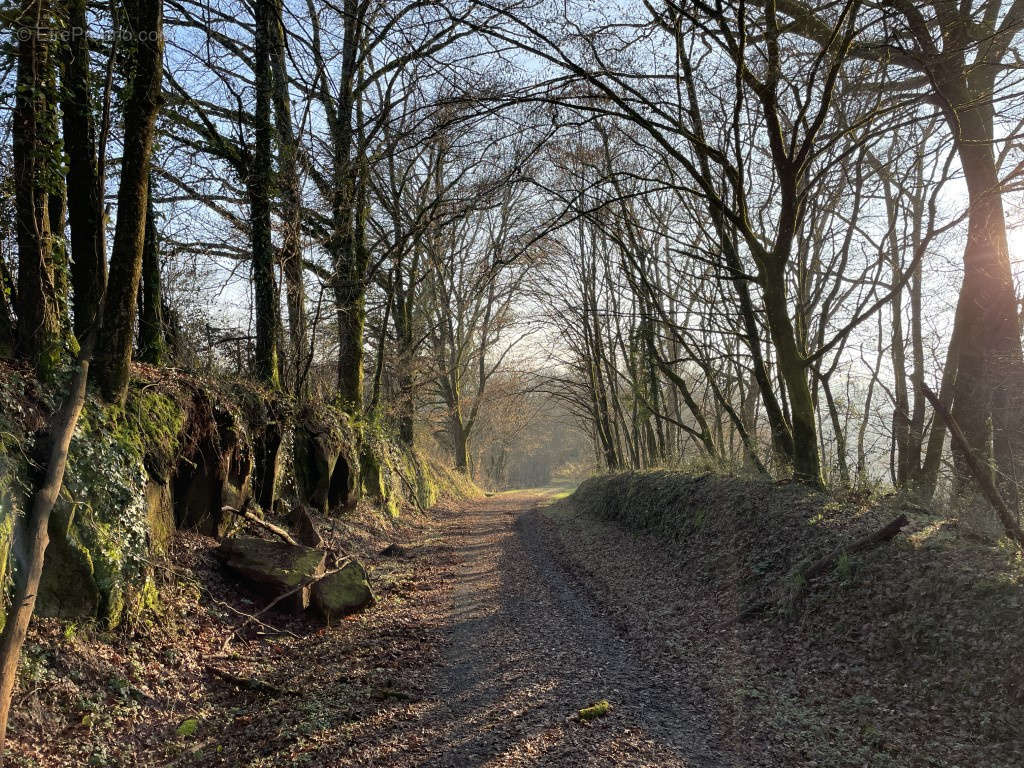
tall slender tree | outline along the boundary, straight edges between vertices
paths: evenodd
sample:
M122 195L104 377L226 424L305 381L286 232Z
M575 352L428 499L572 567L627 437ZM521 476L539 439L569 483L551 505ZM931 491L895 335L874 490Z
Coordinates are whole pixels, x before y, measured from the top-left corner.
M163 66L163 0L124 0L126 32L130 36L131 66L123 117L124 144L117 204L117 216L102 323L104 342L97 356L97 375L104 397L110 402L121 402L127 392L137 309L137 297L141 276L149 193L149 175L156 117L162 100L161 85Z

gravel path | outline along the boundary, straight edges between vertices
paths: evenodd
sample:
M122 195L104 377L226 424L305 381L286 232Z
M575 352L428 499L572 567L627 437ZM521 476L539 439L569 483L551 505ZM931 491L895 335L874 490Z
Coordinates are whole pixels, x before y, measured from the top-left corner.
M441 766L597 765L620 766L678 766L715 768L734 764L712 747L707 717L688 694L681 669L659 670L641 649L618 633L578 583L552 559L535 508L542 497L511 493L468 504L439 520L439 534L454 556L455 569L449 604L439 627L446 638L443 679L439 681L438 707L428 718L432 732L443 736L430 764ZM577 710L605 698L613 705L610 714L587 724L574 717Z

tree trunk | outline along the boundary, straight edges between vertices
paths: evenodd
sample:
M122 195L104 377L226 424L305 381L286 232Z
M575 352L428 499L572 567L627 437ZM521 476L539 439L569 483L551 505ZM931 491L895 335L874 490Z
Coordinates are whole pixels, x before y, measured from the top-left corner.
M793 325L789 316L781 264L777 269L771 265L766 269L762 284L766 314L773 345L776 351L778 368L789 395L793 441L793 466L795 479L817 487L823 486L818 446L814 404L807 378L807 368L798 350Z
M162 306L161 271L158 236L155 219L155 209L151 194L147 202L146 228L143 249L142 268L141 303L139 327L139 360L154 365L162 365L166 360L166 347Z
M91 100L88 39L87 35L86 0L63 0L70 33L62 68L61 101L64 145L68 160L67 183L68 213L71 232L71 279L73 290L74 333L81 341L99 320L106 282L106 261L101 182L97 162L96 134Z
M847 437L830 385L830 377L815 371L816 375L821 385L821 389L824 395L829 414L831 424L836 440L836 456L841 485L848 488L851 484L851 480L849 468Z
M392 314L396 340L397 389L399 418L399 439L407 446L413 446L415 441L415 382L413 370L414 338L412 319L412 303L414 299L415 282L419 261L414 253L407 276L403 272L401 261L396 264L392 284L393 295L392 302L394 306Z
M946 430L946 423L936 415L930 429L917 492L920 499L928 503L933 497L937 488L938 478L944 446ZM938 396L942 407L949 410L952 404L957 373L956 363L959 352L959 338L958 325L954 322L954 328L950 339Z
M342 285L336 285L335 296L339 346L338 361L338 380L339 398L352 413L358 414L362 409L363 357L363 335L365 324L365 296L361 286L353 285L354 280L344 280Z
M15 344L15 327L12 304L9 298L14 296L14 286L7 269L0 262L0 357L9 358L14 354Z
M271 26L275 24L269 3L261 0L255 4L254 75L256 97L255 116L255 141L252 161L248 168L247 192L249 197L256 340L254 365L257 378L271 389L277 389L280 383L278 365L277 339L278 335L279 303L275 275L275 255L272 237L271 191L273 178L271 108L273 81L270 58Z
M15 589L12 604L0 640L0 762L2 762L12 695L16 680L21 651L35 604L43 568L45 552L48 545L48 526L50 515L60 493L70 444L84 404L90 357L93 341L89 336L85 341L78 368L73 378L68 396L49 429L50 448L45 472L33 496L31 511L24 523L23 545L15 548L15 552L23 552L24 556L15 572Z
M893 387L894 407L892 421L893 438L892 446L895 456L890 456L890 464L894 471L892 479L895 486L901 488L908 486L917 470L911 460L910 437L910 406L903 325L903 289L896 285L902 270L899 247L896 236L899 211L890 184L884 183L884 190L889 229L888 237L889 259L893 285L897 289L892 292L891 307L891 346L890 350L893 368Z
M18 253L17 295L15 309L17 316L16 353L22 358L30 362L41 379L53 378L63 356L61 310L55 276L48 190L56 184L60 175L59 139L56 132L55 81L49 34L38 34L51 28L52 16L48 0L23 0L17 28L18 50L16 99L12 117L12 144Z
M1022 360L1019 321L1016 312L1016 300L1008 254L1003 206L991 143L991 132L976 131L977 136L960 138L959 151L970 198L968 240L964 255L964 277L956 318L960 340L957 359L952 415L961 428L967 445L979 455L987 456L990 418L994 460L1001 476L999 487L1010 508L1016 509L1018 496L1015 486L1021 454L1020 416L1022 377ZM963 487L973 482L966 456L957 444L953 451L959 486Z
M333 284L339 348L337 373L339 398L352 413L358 414L362 411L363 352L363 335L365 323L365 263L367 256L362 234L359 185L361 181L358 164L354 155L355 124L357 120L356 99L357 56L361 35L359 7L355 0L345 0L341 71L334 141L335 196L333 203L333 228L331 248L334 274Z
M124 147L117 209L118 213L110 264L108 287L103 310L103 349L97 360L97 372L103 394L108 402L122 402L128 386L144 237L149 188L149 170L156 116L161 102L163 38L162 31L162 0L126 0L124 5L129 28L135 32L133 43L133 72L124 109Z
M453 449L455 464L457 469L468 472L469 470L469 433L464 427L460 417L456 414L451 419L451 425Z
M273 77L273 100L278 151L278 186L280 198L282 226L282 243L279 255L285 282L289 324L290 370L288 378L296 388L295 395L301 398L301 382L307 348L307 325L305 288L301 247L301 218L302 214L298 168L297 164L298 148L293 128L289 90L282 0L259 0L267 4L270 59Z

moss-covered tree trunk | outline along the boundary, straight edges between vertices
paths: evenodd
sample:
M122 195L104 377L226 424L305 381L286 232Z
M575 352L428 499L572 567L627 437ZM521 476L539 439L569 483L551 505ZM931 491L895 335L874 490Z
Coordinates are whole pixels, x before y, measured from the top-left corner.
M357 0L345 0L340 91L338 98L334 140L334 191L331 248L333 273L333 289L339 347L337 368L339 399L351 413L359 414L362 409L363 360L363 336L365 324L365 273L368 260L363 224L365 195L360 187L366 182L361 173L356 151L357 95L358 54L362 29L362 16Z
M104 342L98 355L96 372L104 397L110 402L120 402L126 393L129 378L137 303L136 299L141 275L142 257L149 189L149 171L156 117L161 101L161 84L163 64L162 0L124 0L127 28L132 34L132 71L124 113L124 142L116 224L102 325Z
M778 263L777 257L773 255L762 272L762 285L766 315L780 375L788 392L793 441L793 468L796 479L818 487L823 486L814 402L809 385L807 367L798 347L794 326L789 315L785 286L784 267Z
M52 54L53 40L46 33L53 25L51 6L47 0L23 0L16 28L18 44L16 97L12 118L12 144L18 253L17 291L15 309L17 316L16 350L19 356L31 363L40 378L51 379L59 365L64 351L61 305L53 255L53 237L49 207L51 193L60 186L60 148L57 125L55 65Z
M68 157L67 184L67 202L71 236L71 280L73 291L74 331L80 342L99 319L106 282L106 262L101 183L97 161L96 135L90 87L89 54L85 0L62 0L69 30L62 66L61 104L65 150Z
M462 471L469 472L470 468L469 455L469 440L470 434L463 421L461 414L457 411L450 416L450 429L454 458L456 467Z
M11 301L14 285L4 265L0 265L0 357L10 357L14 354L15 342L15 326Z
M155 365L160 365L166 362L166 350L165 332L162 308L162 289L158 234L156 224L156 217L152 194L148 198L142 261L142 278L140 294L141 301L139 327L139 360Z
M13 690L16 682L21 651L35 606L43 571L44 557L49 542L48 531L50 516L61 491L70 444L84 405L93 338L86 340L67 398L49 425L46 468L33 492L31 509L25 519L19 544L15 550L20 556L11 608L0 638L0 762L3 762L4 746Z
M413 372L414 352L415 343L412 318L412 303L415 289L414 280L418 271L419 257L418 252L413 254L407 281L399 265L395 268L392 289L394 308L393 312L396 341L398 408L399 439L406 445L412 447L415 442L415 384Z
M250 206L250 222L256 334L255 349L255 373L260 380L273 389L279 388L279 379L277 343L279 311L278 295L274 271L275 255L272 237L271 193L273 180L271 107L273 84L270 60L270 28L273 16L268 2L261 0L255 4L254 74L256 99L255 114L255 146L247 183Z
M280 201L282 228L282 240L279 257L284 277L288 310L289 352L288 379L297 397L303 397L305 359L308 354L306 304L301 245L301 221L302 213L298 166L298 143L295 137L292 122L282 4L280 0L260 0L267 3L270 60L272 71L274 116L277 139L278 193Z

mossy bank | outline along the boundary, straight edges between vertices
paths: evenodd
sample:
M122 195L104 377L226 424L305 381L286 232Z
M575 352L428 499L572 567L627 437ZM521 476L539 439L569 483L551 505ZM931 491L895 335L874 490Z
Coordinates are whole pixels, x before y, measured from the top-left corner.
M231 532L238 519L223 508L255 504L270 515L290 505L307 504L323 515L342 515L365 496L387 516L395 517L407 506L429 507L453 482L442 467L396 445L379 425L360 422L329 403L299 409L281 396L244 381L220 381L137 364L124 407L107 406L91 393L72 441L61 497L50 518L50 540L36 608L38 615L73 619L96 618L112 629L157 607L153 571L178 529L220 538ZM0 575L8 589L18 560L18 530L41 462L36 455L47 415L58 406L62 391L41 386L22 369L4 365L0 407Z

